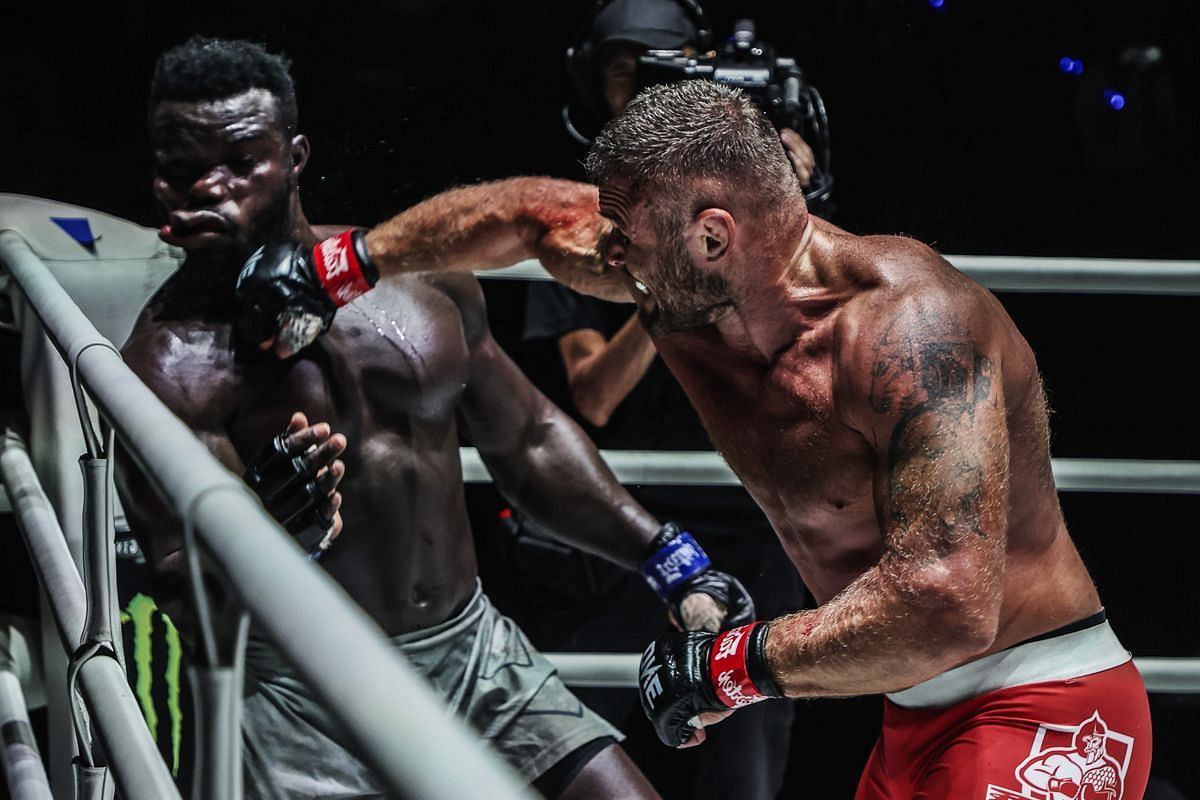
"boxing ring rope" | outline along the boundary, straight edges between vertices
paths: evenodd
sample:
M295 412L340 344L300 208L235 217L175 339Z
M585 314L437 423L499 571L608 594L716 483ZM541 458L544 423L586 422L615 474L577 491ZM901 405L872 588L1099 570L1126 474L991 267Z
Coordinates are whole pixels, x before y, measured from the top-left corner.
M21 689L19 678L5 665L0 665L0 730L6 731L0 757L0 761L10 796L16 800L53 800L53 796L45 769L38 752Z
M422 798L530 798L514 774L438 701L362 610L352 603L329 576L311 564L240 479L223 467L193 433L133 374L19 235L5 230L0 233L0 257L43 324L48 336L69 365L73 364L88 395L133 458L181 518L190 518L200 549L255 619L257 626L295 668L351 737L359 752L391 792ZM129 798L179 796L174 790L152 794L140 790L145 775L163 775L165 764L143 765L146 725L131 699L126 676L115 659L101 658L85 662L79 678L123 795ZM72 579L55 538L63 535L44 524L26 528L34 553L59 551L45 585L60 627L70 634L82 628L77 571ZM16 508L32 496L28 484L8 483L10 501ZM140 740L143 744L127 755L126 742ZM40 508L38 516L53 516L51 509Z
M954 266L993 291L1173 295L1200 295L1200 261L1164 260L1051 258L945 255ZM1058 491L1128 493L1200 494L1200 461L1117 459L1052 459L1054 475ZM740 483L718 452L608 450L600 453L623 484L695 486L732 486ZM583 653L546 653L568 685L601 688L636 688L638 654ZM1200 693L1200 658L1141 657L1134 660L1150 692ZM518 280L551 280L538 261L525 261L506 269L477 273L480 278ZM488 482L491 478L474 448L461 449L465 481Z
M966 274L993 291L1171 295L1200 295L1200 261L1127 259L1094 259L961 255L943 255L945 259ZM478 273L480 278L525 280L552 280L537 260L528 260L504 269Z
M23 441L14 431L7 430L0 445L0 476L12 499L19 527L39 582L43 587L65 650L70 654L78 647L84 631L87 606L84 584L72 558L52 504L43 491ZM92 730L98 737L124 797L131 800L181 797L134 699L126 676L118 661L110 658L94 658L83 662L78 675L80 691L91 713Z
M564 682L571 686L591 688L636 688L637 676L640 653L544 653L555 666ZM1134 659L1149 692L1200 694L1200 658L1140 657Z
M1056 485L1059 491L1200 494L1200 462L1176 461L1143 461L1120 459L1053 459ZM737 478L719 454L714 452L602 450L601 455L622 484L694 486L740 485ZM546 653L568 685L603 688L635 688L639 654L573 653ZM1135 660L1150 692L1200 693L1200 658L1144 657ZM492 480L477 451L468 447L460 449L465 482L484 483Z
M1128 493L1200 494L1200 462L1175 460L1096 459L1051 459L1058 491ZM601 454L622 484L692 486L737 486L741 483L719 453L710 451L602 450ZM467 482L483 483L492 479L475 448L460 448L464 477Z

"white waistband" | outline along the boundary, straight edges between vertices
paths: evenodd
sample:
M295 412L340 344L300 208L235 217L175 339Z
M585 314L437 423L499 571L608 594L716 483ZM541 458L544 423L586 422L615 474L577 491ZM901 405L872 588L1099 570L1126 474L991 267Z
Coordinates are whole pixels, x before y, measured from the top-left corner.
M1013 647L957 667L905 690L887 695L889 700L903 707L929 707L950 705L987 692L1023 684L1070 679L1096 673L1125 663L1132 658L1106 622L1078 631Z

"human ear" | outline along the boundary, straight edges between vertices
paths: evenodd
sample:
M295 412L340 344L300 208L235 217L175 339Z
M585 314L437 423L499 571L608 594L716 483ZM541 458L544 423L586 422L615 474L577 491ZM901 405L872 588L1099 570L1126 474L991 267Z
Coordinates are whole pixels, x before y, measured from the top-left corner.
M306 166L310 153L310 145L306 136L302 135L296 135L291 141L289 149L292 163L292 170L294 177L298 178Z
M717 265L723 262L730 253L736 233L736 222L727 210L716 208L707 208L697 213L685 229L686 244L693 262L699 265Z

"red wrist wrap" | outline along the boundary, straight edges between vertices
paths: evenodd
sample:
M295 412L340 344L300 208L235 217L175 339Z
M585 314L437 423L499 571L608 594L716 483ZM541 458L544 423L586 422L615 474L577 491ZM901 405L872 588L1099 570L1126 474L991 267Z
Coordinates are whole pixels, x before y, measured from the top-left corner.
M329 296L338 307L342 306L358 296L370 290L373 286L367 280L354 249L352 238L353 230L347 230L317 244L314 249L314 263L318 279Z
M717 698L729 708L738 708L768 699L754 684L750 678L746 659L751 630L764 623L756 622L721 633L714 641L710 661L710 673Z

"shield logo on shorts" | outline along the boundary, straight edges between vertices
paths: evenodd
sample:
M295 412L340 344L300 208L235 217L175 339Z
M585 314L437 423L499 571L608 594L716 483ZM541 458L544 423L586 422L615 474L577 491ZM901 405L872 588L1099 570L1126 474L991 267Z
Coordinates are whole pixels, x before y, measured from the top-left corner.
M1131 759L1134 743L1133 737L1111 729L1096 710L1091 716L1074 725L1041 724L1034 736L1029 755L1014 771L1020 789L1012 789L990 785L984 800L1122 800L1125 776Z

